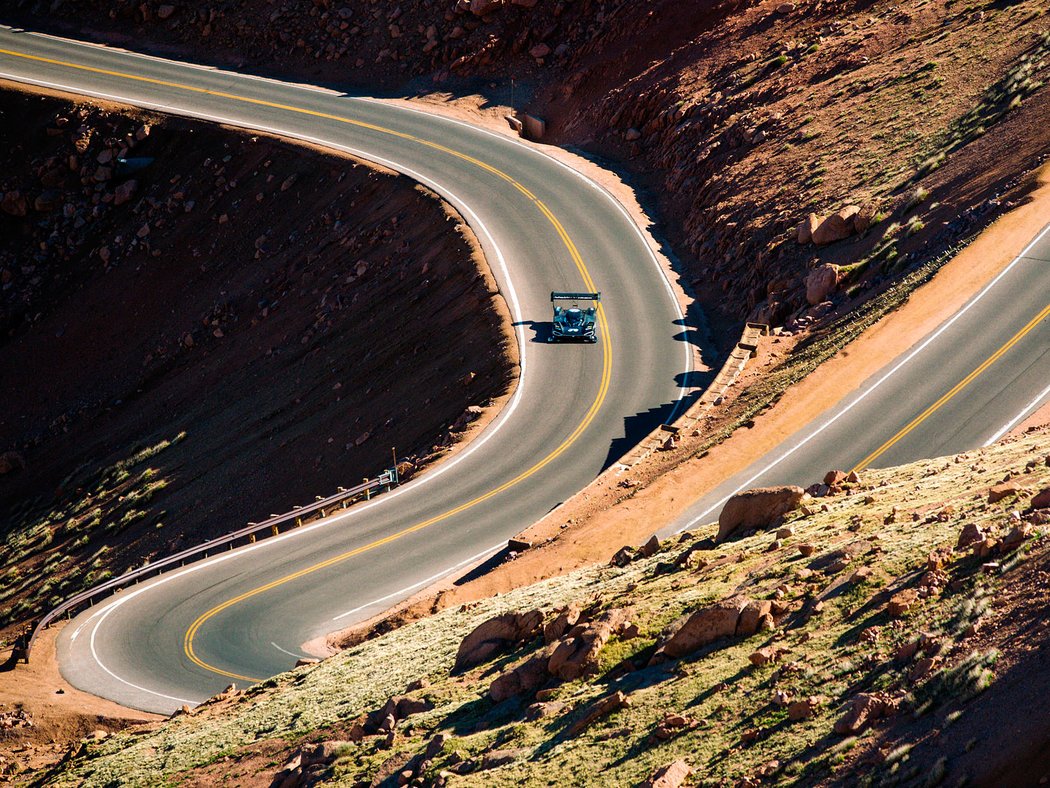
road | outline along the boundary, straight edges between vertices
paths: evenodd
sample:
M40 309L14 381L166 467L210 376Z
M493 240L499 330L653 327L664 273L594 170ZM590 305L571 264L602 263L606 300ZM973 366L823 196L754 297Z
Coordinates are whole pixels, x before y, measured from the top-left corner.
M422 180L450 199L475 227L518 322L523 354L523 377L514 401L467 453L427 476L342 517L202 563L142 585L80 615L64 632L59 644L62 672L75 685L139 708L162 711L199 700L231 681L251 681L290 667L301 641L369 616L428 579L486 553L587 483L638 435L670 412L688 362L676 310L665 282L628 217L600 190L537 152L490 133L389 105L32 36L0 31L0 73L170 111L229 120L237 125L264 127L350 149ZM754 466L732 477L691 507L666 533L711 521L725 497L737 489L779 482L810 483L830 468L884 466L980 446L1047 399L1050 341L1050 234L1044 232L1022 255L950 320ZM604 299L603 341L596 347L547 347L524 328L548 319L547 290L600 288Z
M396 490L329 520L198 564L128 590L76 618L59 639L62 674L75 686L140 709L163 712L205 699L232 681L242 685L291 668L303 642L372 615L421 584L494 549L586 485L636 439L672 415L692 357L672 290L631 218L607 193L554 159L508 137L399 106L9 30L0 30L0 75L173 113L213 119L319 142L389 166L427 184L452 202L475 229L516 322L523 366L517 391L500 416L462 454ZM597 345L548 344L551 290L602 291L601 338Z
M993 442L1050 399L1050 229L1048 225L1011 263L949 319L827 411L786 440L764 458L727 479L689 507L681 517L660 531L662 537L714 521L728 496L743 489L782 484L810 484L821 480L828 470L894 466L927 458L963 452Z

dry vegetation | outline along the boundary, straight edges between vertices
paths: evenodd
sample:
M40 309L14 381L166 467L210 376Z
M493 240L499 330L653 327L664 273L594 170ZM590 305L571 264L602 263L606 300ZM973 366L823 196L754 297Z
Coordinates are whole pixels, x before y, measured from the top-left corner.
M311 774L323 780L354 785L413 769L420 784L539 785L557 777L580 784L632 784L680 757L695 770L691 784L703 785L746 780L814 783L858 779L869 784L907 783L934 766L951 781L993 775L1002 743L994 731L964 746L950 734L969 719L996 719L1004 713L995 690L1008 664L1007 686L1017 681L1018 661L1027 680L1043 674L1038 650L1027 654L1011 641L1019 612L1009 610L1004 589L1045 587L1047 511L1024 512L1035 494L1050 485L1045 429L988 449L865 474L860 483L838 485L827 497L812 499L777 526L714 546L706 529L663 543L655 553L614 566L587 569L425 619L321 662L217 700L163 724L82 744L77 756L52 776L56 784L148 784L161 776L197 784L222 777L263 786L300 749L312 753L312 742L332 741ZM496 703L486 690L493 679L527 661L545 645L542 634L505 648L476 667L449 675L461 641L480 623L503 611L545 610L547 623L570 604L580 609L582 623L616 615L628 620L595 650L584 676L567 681L548 675L539 686ZM772 627L749 636L721 638L674 659L652 659L677 620L736 594L771 603ZM391 726L376 730L376 711L405 692L419 704ZM597 701L624 692L629 704L584 726L576 725ZM878 698L880 711L845 731L843 719L865 698ZM978 528L990 541L956 550L961 532ZM942 732L922 758L907 755L932 729ZM439 733L441 746L424 762L418 756Z

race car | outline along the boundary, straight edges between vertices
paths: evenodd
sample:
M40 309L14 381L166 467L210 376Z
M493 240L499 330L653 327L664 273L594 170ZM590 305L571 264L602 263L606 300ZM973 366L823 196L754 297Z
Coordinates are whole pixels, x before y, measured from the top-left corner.
M547 341L552 342L563 340L579 340L592 343L597 342L596 325L597 304L601 301L601 292L567 292L551 291L551 300L553 306L553 330ZM570 306L562 306L558 304L559 300L572 302ZM580 302L591 302L590 306L580 308Z

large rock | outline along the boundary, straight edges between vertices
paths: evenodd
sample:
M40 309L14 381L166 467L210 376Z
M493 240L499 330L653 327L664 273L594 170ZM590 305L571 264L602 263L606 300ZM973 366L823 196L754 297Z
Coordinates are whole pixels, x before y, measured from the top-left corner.
M818 245L824 245L847 238L854 233L853 217L860 211L860 206L851 205L845 207L825 218L813 232L812 237L813 242Z
M114 191L113 205L117 206L121 205L129 201L137 189L138 185L136 179L130 179L123 182L116 187Z
M480 624L461 642L456 658L454 670L459 671L481 664L497 653L532 638L540 632L543 622L543 613L537 609L523 613L515 612L499 615Z
M516 667L503 673L491 683L488 692L490 698L497 703L512 697L534 693L551 677L548 668L548 661L558 645L553 643L546 646L524 662Z
M480 17L496 11L503 6L503 0L470 0L470 10L472 14Z
M570 630L556 646L550 657L547 668L549 673L563 680L573 680L596 671L598 666L598 655L601 649L609 639L627 620L627 612L618 608L606 612L601 618L584 625L579 625Z
M547 623L544 628L544 639L547 645L561 639L565 634L579 623L581 612L577 604L570 604L558 612L554 619Z
M839 279L839 272L838 267L832 264L823 264L809 273L806 279L806 296L808 303L815 306L825 301L838 285Z
M601 717L627 706L631 706L630 699L621 691L617 691L611 695L607 696L588 707L582 717L571 726L566 734L567 738L573 738L584 730L595 721Z
M651 776L641 783L641 788L679 788L692 773L692 769L685 760L679 759L665 766L658 768Z
M815 214L811 213L799 224L797 240L800 245L810 244L813 240L813 234L820 224L820 218Z
M748 597L739 595L717 602L709 606L682 616L674 624L653 658L657 663L660 655L674 659L679 658L719 639L736 635L738 623L742 614L751 602Z
M1033 498L1030 503L1030 508L1034 510L1035 509L1050 508L1050 487L1047 487L1040 490Z
M896 714L900 705L900 700L882 693L862 693L855 696L847 713L834 724L834 732L840 735L857 735L867 728L873 721Z
M797 508L801 502L804 492L802 488L792 485L752 489L735 494L728 500L719 516L719 530L715 540L719 543L738 530L754 528L767 528L775 524L785 514Z
M874 205L869 204L861 207L859 211L854 215L852 221L854 230L857 234L861 234L865 232L871 227L876 213L876 209Z

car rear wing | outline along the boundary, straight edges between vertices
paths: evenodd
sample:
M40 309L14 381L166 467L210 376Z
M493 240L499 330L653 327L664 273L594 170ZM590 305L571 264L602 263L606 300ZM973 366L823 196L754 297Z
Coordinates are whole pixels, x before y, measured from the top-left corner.
M550 297L552 302L561 300L578 301L588 301L601 302L601 292L572 292L552 291Z

